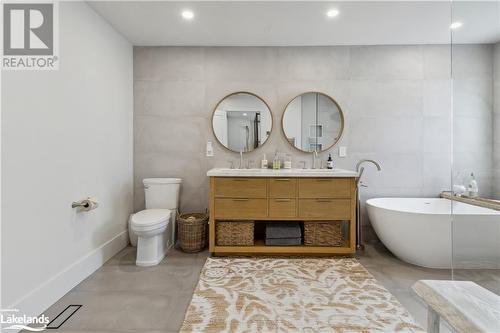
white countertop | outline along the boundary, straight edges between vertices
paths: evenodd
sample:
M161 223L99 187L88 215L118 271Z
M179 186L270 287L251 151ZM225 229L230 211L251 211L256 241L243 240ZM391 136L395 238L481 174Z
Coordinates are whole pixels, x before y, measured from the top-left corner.
M241 169L219 168L215 168L207 171L207 176L212 177L357 177L358 173L354 171L339 169L282 169L278 170L268 169Z

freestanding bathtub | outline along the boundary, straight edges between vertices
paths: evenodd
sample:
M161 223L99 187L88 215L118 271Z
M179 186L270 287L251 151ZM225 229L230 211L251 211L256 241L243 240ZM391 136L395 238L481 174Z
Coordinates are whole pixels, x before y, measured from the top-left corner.
M500 212L442 198L376 198L367 200L367 210L370 221L377 235L387 248L396 256L402 260L415 265L432 268L500 269Z

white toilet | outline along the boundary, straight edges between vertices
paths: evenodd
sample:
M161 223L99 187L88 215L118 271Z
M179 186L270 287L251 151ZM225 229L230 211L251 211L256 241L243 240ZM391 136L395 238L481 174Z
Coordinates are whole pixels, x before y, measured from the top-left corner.
M141 266L148 266L157 265L164 257L167 251L174 243L176 214L178 206L181 179L175 178L148 178L143 180L145 192L145 197L146 209L131 215L129 223L129 232L132 245L137 244L137 252L136 265Z

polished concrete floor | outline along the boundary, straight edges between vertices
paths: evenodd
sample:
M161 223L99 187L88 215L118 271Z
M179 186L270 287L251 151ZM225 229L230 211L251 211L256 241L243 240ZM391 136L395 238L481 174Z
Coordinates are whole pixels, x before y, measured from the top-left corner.
M135 248L125 248L102 267L77 286L46 311L46 315L52 318L70 304L80 304L84 305L57 331L72 332L161 332L166 333L177 332L182 323L185 312L189 304L201 270L208 253L187 254L173 248L160 265L147 268L135 267ZM397 259L380 244L366 246L365 250L357 255L358 259L375 277L383 285L395 295L421 325L425 328L426 316L426 307L412 296L410 286L419 279L451 279L452 272L448 270L425 269L405 263ZM454 278L473 279L493 291L500 294L500 271L462 271Z

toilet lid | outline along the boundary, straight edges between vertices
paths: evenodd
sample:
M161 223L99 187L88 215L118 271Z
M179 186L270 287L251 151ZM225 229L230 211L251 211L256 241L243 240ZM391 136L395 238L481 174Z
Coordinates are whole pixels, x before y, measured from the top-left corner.
M170 218L171 211L168 209L148 209L139 212L133 215L131 221L134 226L143 227L153 226L161 224L165 224Z

